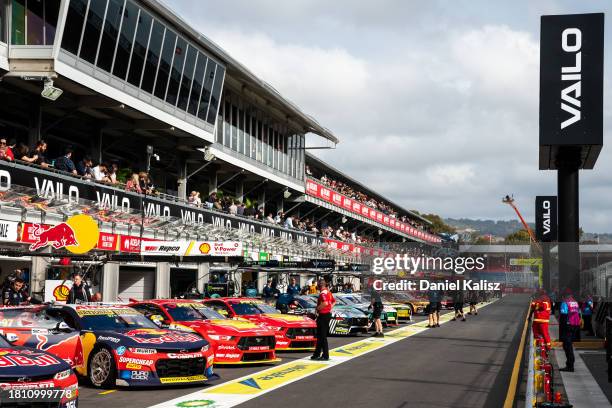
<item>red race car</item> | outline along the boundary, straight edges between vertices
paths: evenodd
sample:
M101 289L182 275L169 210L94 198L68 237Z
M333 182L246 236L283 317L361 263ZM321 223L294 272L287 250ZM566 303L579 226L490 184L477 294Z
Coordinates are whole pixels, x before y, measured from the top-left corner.
M215 299L208 299L202 302L224 316L231 318L238 317L247 319L258 324L262 324L270 328L275 331L276 343L276 350L314 350L316 343L316 322L308 317L283 314L278 310L259 299L251 298L217 298Z
M83 364L83 350L79 332L71 328L61 319L50 314L48 305L0 307L0 332L10 340L13 345L27 347L49 352L63 359L74 368Z
M162 327L186 331L194 331L208 340L215 351L214 364L254 364L281 361L275 357L275 332L268 328L244 319L229 319L208 307L193 300L183 299L162 299L134 302L130 306L137 310Z

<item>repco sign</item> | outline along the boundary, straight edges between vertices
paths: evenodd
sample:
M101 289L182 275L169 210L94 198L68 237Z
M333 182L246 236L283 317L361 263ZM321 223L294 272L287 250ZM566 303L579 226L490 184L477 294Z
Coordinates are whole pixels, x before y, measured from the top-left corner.
M551 242L557 240L557 196L537 196L536 199L535 219L536 227L536 237L539 242Z
M586 169L593 168L603 143L603 106L604 14L592 14L543 16L541 20L540 63L540 169L557 169L557 153L569 146L573 149L578 149L583 160L581 167Z

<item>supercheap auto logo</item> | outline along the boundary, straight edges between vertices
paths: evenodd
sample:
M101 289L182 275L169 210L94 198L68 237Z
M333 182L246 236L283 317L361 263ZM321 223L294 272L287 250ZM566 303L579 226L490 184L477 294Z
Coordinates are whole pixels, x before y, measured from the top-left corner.
M86 253L93 249L98 242L99 236L99 231L97 222L90 216L84 214L80 214L70 217L64 222L54 226L42 225L38 224L34 225L33 235L35 240L30 247L30 251L33 251L50 246L56 249L66 248L69 252L76 254L81 254Z

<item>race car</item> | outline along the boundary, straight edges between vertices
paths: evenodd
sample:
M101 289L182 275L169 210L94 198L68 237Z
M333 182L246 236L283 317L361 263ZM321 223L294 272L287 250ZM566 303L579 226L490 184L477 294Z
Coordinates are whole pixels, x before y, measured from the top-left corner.
M280 361L275 354L275 332L268 328L244 319L228 319L212 309L192 300L184 299L159 299L132 303L130 306L139 311L162 327L184 331L196 332L207 340L214 350L214 364L256 364Z
M367 315L354 307L336 304L332 309L332 317L329 324L329 334L334 335L349 335L361 333L367 333L370 323ZM293 296L293 301L290 305L287 314L305 315L313 319L317 318L315 314L317 303L311 296L303 295Z
M83 348L83 364L76 368L77 373L88 378L94 387L130 386L139 387L175 384L200 383L218 378L212 368L214 357L208 342L197 334L165 329L161 329L139 312L125 305L109 304L78 304L75 305L54 306L48 310L49 314L60 318L69 326L79 331Z
M203 303L225 316L230 318L239 317L247 319L257 324L262 324L275 332L276 344L276 350L290 351L303 350L314 350L316 343L316 325L315 321L305 316L300 316L281 314L278 310L259 299L253 298L229 298L206 299Z
M387 305L397 311L397 319L398 323L404 321L402 322L407 322L412 320L412 309L410 305L399 303L389 302L385 302L384 305Z
M12 345L4 336L0 336L0 388L2 395L2 406L54 406L64 408L75 408L78 404L78 380L68 363L48 352ZM11 339L17 335L8 335Z
M424 314L429 303L429 302L425 296L417 292L413 293L386 293L385 296L389 298L389 301L393 304L403 304L411 307L411 315L418 314Z
M336 299L344 303L345 305L352 306L367 314L371 317L372 310L370 307L370 298L359 294L335 294ZM383 302L383 312L381 315L381 322L385 327L398 325L397 312L394 308Z
M10 337L13 345L37 349L51 353L63 359L73 368L83 364L83 351L79 332L69 327L63 320L48 313L49 305L0 307L0 333Z

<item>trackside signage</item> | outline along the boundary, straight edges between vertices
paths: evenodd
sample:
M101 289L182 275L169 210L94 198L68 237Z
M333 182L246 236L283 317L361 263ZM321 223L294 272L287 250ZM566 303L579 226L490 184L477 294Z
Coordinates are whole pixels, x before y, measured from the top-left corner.
M604 13L589 14L541 16L540 64L540 169L556 169L555 161L558 151L565 146L576 146L582 150L584 159L583 168L593 168L603 142L603 72L604 50Z
M557 240L557 196L537 196L536 199L535 220L536 226L536 237L539 242L552 242Z

